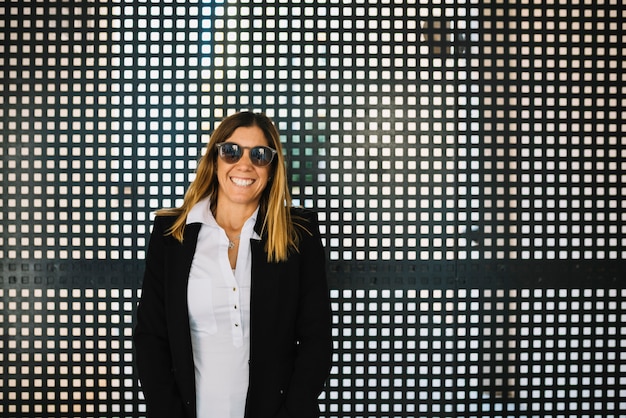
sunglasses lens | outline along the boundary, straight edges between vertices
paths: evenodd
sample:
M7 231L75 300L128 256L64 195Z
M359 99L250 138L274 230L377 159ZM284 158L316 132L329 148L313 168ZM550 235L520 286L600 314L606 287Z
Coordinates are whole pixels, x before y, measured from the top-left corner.
M236 163L242 156L243 150L237 144L224 142L224 143L219 144L219 155L222 160L230 164Z
M269 165L272 161L274 157L275 151L269 147L261 146L257 146L259 147L254 147L250 149L250 158L253 164L259 166L265 166Z

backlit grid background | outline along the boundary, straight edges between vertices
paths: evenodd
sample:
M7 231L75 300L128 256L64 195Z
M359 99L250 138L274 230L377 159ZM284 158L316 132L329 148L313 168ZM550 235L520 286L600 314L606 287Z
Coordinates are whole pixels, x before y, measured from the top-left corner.
M559 270L568 277L570 287L562 288L563 279L544 265L544 281L527 280L533 269L510 270L505 282L489 269L477 269L471 274L456 276L444 268L416 274L417 286L362 286L335 288L331 291L336 355L330 379L320 401L324 417L515 417L589 416L624 417L624 316L626 289L597 271ZM131 322L138 291L125 278L137 278L142 267L96 266L92 263L47 265L34 263L17 266L2 262L2 331L2 413L8 417L144 417L145 410L132 368ZM353 271L344 277L357 281L375 276L388 283L403 276L390 271L366 272Z
M337 1L319 2L10 2L0 6L2 33L0 217L1 345L0 415L7 416L142 416L144 408L132 369L132 314L139 292L143 257L153 209L179 204L210 131L222 117L240 109L264 110L277 121L285 142L294 199L298 204L318 209L329 255L336 342L335 366L321 405L326 417L384 417L625 416L624 317L623 84L623 4L612 2L525 3Z
M480 257L492 258L573 260L586 259L624 259L624 173L623 98L624 87L623 2L569 2L553 6L545 3L531 7L514 2L503 7L485 5L482 9L481 46L469 62L481 101L478 112L482 122L469 129L463 153L476 156L462 170L459 180L466 178L466 199L460 200L462 205L479 209L468 214L481 220L472 224Z
M329 416L411 417L416 416L476 417L481 416L624 416L623 367L618 364L623 355L618 337L624 300L624 290L539 288L535 289L474 289L344 290L338 297L344 300L333 305L340 324L339 371L331 378L326 398L337 403L328 405ZM597 335L606 335L598 341Z

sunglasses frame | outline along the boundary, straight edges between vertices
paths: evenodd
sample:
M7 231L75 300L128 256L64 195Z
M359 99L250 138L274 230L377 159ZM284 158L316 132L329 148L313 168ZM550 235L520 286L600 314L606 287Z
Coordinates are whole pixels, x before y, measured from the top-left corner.
M249 151L249 158L252 164L257 167L266 167L270 165L273 161L278 151L268 146L262 146L262 145L251 147L244 147L234 142L225 141L216 144L217 152L218 156L223 161L228 164L235 164L240 161L244 154L245 149ZM251 156L252 151L259 148L271 151L271 157L267 164L258 164L258 161L262 161L264 160L253 159ZM225 156L222 155L222 147L226 145L233 145L239 148L239 153L238 157L235 161L231 161L227 160Z

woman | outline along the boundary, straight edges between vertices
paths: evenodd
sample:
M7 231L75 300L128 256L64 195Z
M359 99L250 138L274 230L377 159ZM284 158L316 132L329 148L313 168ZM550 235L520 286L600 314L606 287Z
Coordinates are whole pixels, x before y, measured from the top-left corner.
M225 118L212 135L181 207L158 211L146 257L146 266L134 337L137 367L150 418L162 417L229 418L319 417L318 397L330 370L332 349L330 307L325 271L325 256L315 215L308 210L292 208L279 134L270 119L261 114L242 112Z

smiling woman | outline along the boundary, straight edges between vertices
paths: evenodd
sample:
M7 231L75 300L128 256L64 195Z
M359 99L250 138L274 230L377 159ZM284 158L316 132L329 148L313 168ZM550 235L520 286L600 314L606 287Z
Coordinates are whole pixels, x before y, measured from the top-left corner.
M148 417L220 417L229 418L288 417L313 418L319 416L318 398L330 371L332 349L330 305L326 276L325 257L315 213L291 207L285 164L278 132L272 121L263 114L241 112L228 117L215 130L198 165L197 174L180 208L161 210L157 214L146 258L146 267L134 338L138 371L147 405Z

